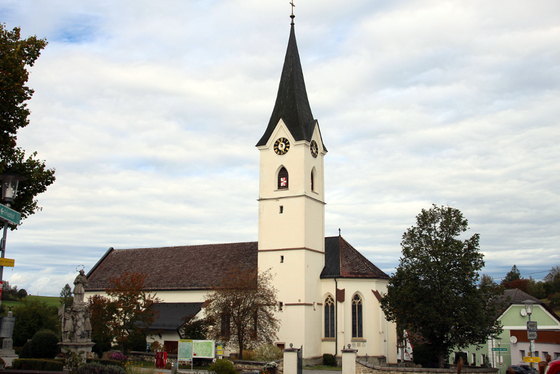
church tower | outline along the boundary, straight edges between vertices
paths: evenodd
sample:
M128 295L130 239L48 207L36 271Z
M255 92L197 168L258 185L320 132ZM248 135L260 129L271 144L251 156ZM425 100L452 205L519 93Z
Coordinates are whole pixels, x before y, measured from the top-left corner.
M308 99L296 41L293 14L290 35L275 105L269 122L264 134L257 144L260 154L258 249L258 263L259 271L271 270L277 290L281 309L278 314L281 323L277 344L304 348L303 357L317 357L321 355L322 326L321 321L321 286L320 275L325 263L324 196L324 157L327 151L323 143L318 122L313 117Z

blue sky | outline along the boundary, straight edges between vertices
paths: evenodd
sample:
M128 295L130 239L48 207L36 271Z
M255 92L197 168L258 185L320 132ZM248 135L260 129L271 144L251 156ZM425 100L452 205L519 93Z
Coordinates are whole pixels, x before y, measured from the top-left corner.
M243 0L215 1L102 1L96 2L3 0L0 4L1 21L9 28L21 26L23 35L45 38L50 42L32 70L29 84L36 92L29 104L31 124L20 132L17 142L28 151L34 151L56 169L57 182L38 198L43 210L27 220L16 232L9 232L6 257L16 259L16 267L4 270L4 278L33 294L58 295L64 284L73 282L78 264L89 270L109 247L128 248L250 241L257 240L258 152L255 146L265 129L273 107L289 33L290 2ZM516 265L525 277L541 278L560 263L560 146L560 28L557 21L560 8L558 1L384 1L356 0L349 3L311 0L296 2L296 34L311 106L329 152L326 157L326 235L341 235L388 274L399 264L401 236L422 209L434 203L461 209L470 224L469 235L480 232L487 273L498 279Z

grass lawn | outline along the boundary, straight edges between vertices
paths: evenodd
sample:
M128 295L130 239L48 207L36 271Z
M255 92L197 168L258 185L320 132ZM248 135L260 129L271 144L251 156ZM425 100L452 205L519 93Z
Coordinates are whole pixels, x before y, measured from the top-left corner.
M59 297L36 296L32 295L29 295L24 298L28 301L37 300L38 300L45 303L50 306L54 306L58 308L61 306ZM2 305L4 305L7 307L15 307L20 305L23 303L20 301L6 300L2 300Z

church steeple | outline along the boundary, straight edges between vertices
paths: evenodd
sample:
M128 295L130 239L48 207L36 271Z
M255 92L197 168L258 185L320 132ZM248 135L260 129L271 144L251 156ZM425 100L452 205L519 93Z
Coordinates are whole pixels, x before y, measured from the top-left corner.
M296 141L302 140L311 141L316 122L313 116L308 99L305 85L304 78L295 36L295 27L292 19L290 34L287 50L285 58L275 105L270 119L268 125L264 134L257 144L258 147L266 144L281 118Z

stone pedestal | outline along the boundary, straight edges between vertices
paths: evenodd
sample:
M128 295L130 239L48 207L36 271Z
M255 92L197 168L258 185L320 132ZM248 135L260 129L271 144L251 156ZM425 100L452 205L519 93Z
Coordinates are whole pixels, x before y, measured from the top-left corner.
M6 348L0 349L0 357L4 360L5 364L5 367L11 367L14 359L18 359L18 355L16 355L14 350L13 350L10 345L10 348ZM4 339L5 343L6 339ZM4 347L4 342L3 345Z
M283 353L284 361L284 374L297 374L298 372L298 357L299 349L295 348L286 348L288 349L284 349Z
M92 348L96 344L92 342L62 342L64 343L58 343L59 347L60 346L63 353L70 351L75 353L81 358L84 363L87 358L88 354L92 352Z
M347 349L343 349L342 352L342 374L355 374L356 372L356 359L358 350L354 349L351 349L349 344L349 346Z

